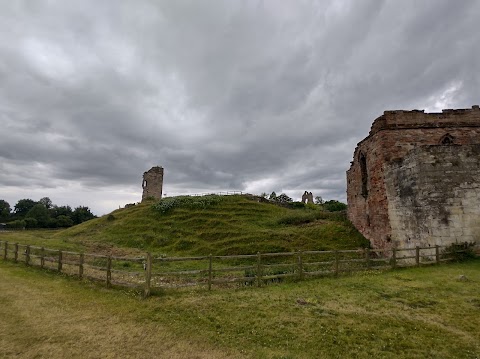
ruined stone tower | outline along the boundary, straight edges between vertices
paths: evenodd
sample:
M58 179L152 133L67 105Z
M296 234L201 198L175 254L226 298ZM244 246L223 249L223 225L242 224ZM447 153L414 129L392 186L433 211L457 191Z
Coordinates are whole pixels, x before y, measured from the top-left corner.
M148 171L143 173L143 180L142 185L143 191L142 198L142 202L148 198L155 198L156 200L160 200L162 196L163 178L164 171L163 167L155 166Z
M425 113L419 110L407 111L386 111L374 121L369 135L357 145L347 177L348 216L357 229L371 242L374 248L390 248L394 246L408 248L423 246L448 245L452 243L479 240L480 233L480 106L474 106L470 109L444 110L440 113Z

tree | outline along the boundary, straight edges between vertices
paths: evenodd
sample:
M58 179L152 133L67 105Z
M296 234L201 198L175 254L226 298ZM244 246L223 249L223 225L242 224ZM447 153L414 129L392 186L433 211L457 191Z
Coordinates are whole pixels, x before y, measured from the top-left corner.
M52 205L54 206L50 209L51 215L54 218L56 218L60 216L67 216L71 218L72 218L73 212L72 208L69 206L60 206Z
M9 204L9 203L4 200L0 200L0 219L6 219L10 216L11 208Z
M22 199L17 202L17 203L14 208L14 212L16 216L16 217L21 218L25 217L28 212L38 203L30 199Z
M50 216L48 209L42 204L41 203L37 203L29 210L25 217L26 220L28 218L32 218L36 219L38 227L43 228L47 227L49 222Z
M324 202L323 198L320 196L316 196L315 199L315 204L323 204Z
M85 206L80 206L75 208L72 214L72 219L74 223L75 224L79 224L86 221L97 217L92 213L91 212L89 208Z
M294 200L287 195L283 193L276 198L276 200L277 202L282 203L289 203L293 201Z
M270 194L269 199L275 201L276 201L277 197L276 193L274 191Z
M53 204L50 198L48 197L43 197L45 198L41 198L38 202L38 203L42 204L48 209L52 208Z
M56 218L57 220L57 226L60 227L69 227L73 226L74 223L72 219L68 216L64 215L61 215Z

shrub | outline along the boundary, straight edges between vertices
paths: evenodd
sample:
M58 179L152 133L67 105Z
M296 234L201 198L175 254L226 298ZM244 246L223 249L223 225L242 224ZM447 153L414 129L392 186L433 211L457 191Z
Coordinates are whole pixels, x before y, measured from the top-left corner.
M24 219L25 224L25 228L31 229L32 228L36 228L38 225L37 219L28 217Z
M7 228L10 229L25 229L26 225L26 224L25 220L14 220L16 221L8 222L6 225Z
M323 208L326 210L331 212L342 211L346 210L347 209L347 205L341 202L334 200L330 200L325 202L324 201Z
M204 209L210 206L214 205L218 203L222 200L222 196L216 195L208 195L199 197L185 196L169 197L161 200L153 206L154 209L162 213L166 213L176 208L189 208L193 209L198 208Z
M465 242L463 243L454 243L446 247L442 252L442 258L447 258L452 259L455 261L463 261L468 259L475 258L474 247L476 242Z
M296 201L289 204L291 205L289 207L293 209L302 209L306 207L305 203Z
M284 216L278 219L277 222L278 224L291 225L296 225L308 223L315 221L316 217L315 218L315 213L309 212L301 212L297 213L292 213Z

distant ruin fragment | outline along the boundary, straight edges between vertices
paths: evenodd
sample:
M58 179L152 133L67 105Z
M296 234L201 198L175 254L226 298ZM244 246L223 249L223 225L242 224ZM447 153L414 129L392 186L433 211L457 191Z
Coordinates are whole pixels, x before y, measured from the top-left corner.
M474 106L470 109L444 110L440 113L425 113L419 110L407 111L386 111L374 121L368 136L358 144L347 177L348 217L359 231L371 242L374 248L390 248L394 246L413 249L418 246L448 245L452 243L478 240L480 234L480 106Z
M148 171L143 173L143 180L142 185L143 191L142 198L142 202L148 199L153 198L159 201L162 197L163 179L164 170L163 167L155 166Z
M303 195L302 196L302 202L305 203L314 203L313 196L312 192L305 191Z

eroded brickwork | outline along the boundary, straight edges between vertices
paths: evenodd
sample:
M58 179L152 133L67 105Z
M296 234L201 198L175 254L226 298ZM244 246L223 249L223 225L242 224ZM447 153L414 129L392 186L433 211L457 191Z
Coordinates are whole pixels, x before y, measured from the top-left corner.
M369 136L358 144L350 168L347 172L347 188L348 214L351 221L371 242L375 248L387 248L393 245L402 246L412 246L425 244L446 244L460 240L472 240L477 230L470 219L476 214L473 203L478 203L477 186L480 182L478 168L480 157L476 150L480 142L480 108L474 105L472 109L444 110L440 113L425 113L421 111L387 111L374 121Z
M162 167L157 166L152 168L148 171L144 172L143 176L142 189L143 187L142 202L148 198L153 198L159 200L162 198L163 179L164 171Z

